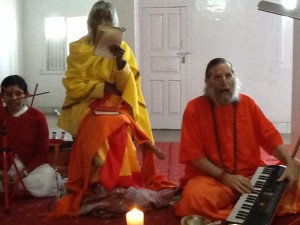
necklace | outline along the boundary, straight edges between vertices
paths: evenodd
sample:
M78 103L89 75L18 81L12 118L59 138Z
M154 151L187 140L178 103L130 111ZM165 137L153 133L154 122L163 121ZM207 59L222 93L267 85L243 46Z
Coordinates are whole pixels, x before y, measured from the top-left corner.
M234 159L234 166L233 171L230 172L226 166L225 166L222 152L221 147L220 141L219 132L216 119L215 105L211 99L210 103L210 107L212 115L214 129L214 133L216 141L219 158L221 165L222 169L226 170L225 171L225 172L229 172L233 174L236 174L237 168L237 135L236 116L236 109L238 102L239 101L233 101L232 105L233 107L233 139Z

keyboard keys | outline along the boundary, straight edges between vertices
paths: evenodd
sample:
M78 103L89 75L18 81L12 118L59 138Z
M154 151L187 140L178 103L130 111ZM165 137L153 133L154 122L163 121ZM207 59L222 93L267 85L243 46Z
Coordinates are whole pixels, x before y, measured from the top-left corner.
M256 225L264 225L269 224L264 221L270 221L272 215L268 215L270 210L266 208L271 204L269 203L278 202L281 196L277 197L272 197L274 193L266 193L270 190L274 190L275 189L273 180L277 180L280 174L282 174L284 167L280 166L266 166L264 167L260 167L258 168L250 181L253 187L253 191L249 194L242 194L238 201L235 205L233 209L227 219L228 222L232 223L241 224L245 224L249 225L249 221L251 225L252 225L254 220ZM273 208L273 212L276 208L276 204ZM277 171L280 170L280 173ZM267 210L268 212L264 212Z

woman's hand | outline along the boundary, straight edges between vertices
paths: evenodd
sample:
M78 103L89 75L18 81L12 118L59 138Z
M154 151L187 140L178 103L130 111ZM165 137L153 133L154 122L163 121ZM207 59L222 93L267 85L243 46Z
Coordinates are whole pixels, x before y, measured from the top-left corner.
M110 45L109 48L110 52L116 57L116 63L118 70L122 70L124 67L126 63L126 62L127 61L123 60L123 56L125 52L126 51L119 46L117 45Z

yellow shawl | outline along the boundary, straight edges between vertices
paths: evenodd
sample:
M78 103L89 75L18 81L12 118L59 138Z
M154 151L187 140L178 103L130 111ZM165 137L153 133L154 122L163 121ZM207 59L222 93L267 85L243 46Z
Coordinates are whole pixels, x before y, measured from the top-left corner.
M141 82L141 78L138 69L135 58L132 51L125 41L122 42L121 46L125 51L123 58L127 63L123 70L117 70L116 66L115 59L111 59L93 55L94 48L95 47L87 43L87 38L86 36L70 44L70 54L67 59L68 67L66 72L66 76L63 80L63 84L66 89L66 96L63 105L61 115L57 125L71 134L75 136L80 122L89 104L95 99L103 97L104 93L104 83L108 82L115 85L115 77L124 74L129 77L129 78L121 97L130 105L133 113L134 119L141 130L143 130L149 139L153 141L153 138L150 123L146 107L140 86Z

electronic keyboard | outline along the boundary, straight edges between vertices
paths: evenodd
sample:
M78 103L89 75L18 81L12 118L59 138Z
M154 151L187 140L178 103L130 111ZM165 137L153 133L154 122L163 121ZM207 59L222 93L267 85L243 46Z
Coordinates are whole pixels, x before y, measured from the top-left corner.
M288 182L287 180L280 182L276 181L282 174L286 167L281 165L270 165L268 166L260 167L257 169L250 182L254 187L253 191L249 194L242 194L238 201L231 212L226 221L230 223L248 225L269 225L272 221L274 215L279 202L286 188Z

